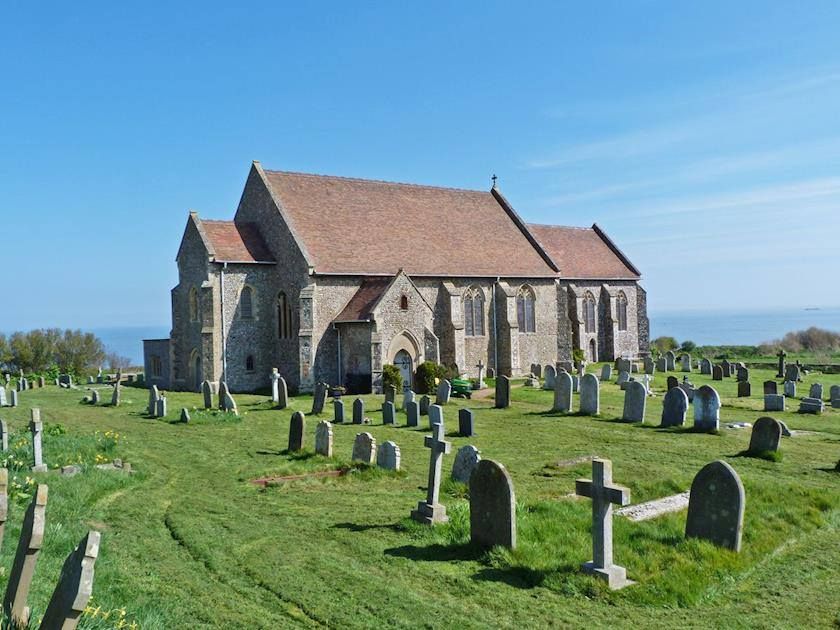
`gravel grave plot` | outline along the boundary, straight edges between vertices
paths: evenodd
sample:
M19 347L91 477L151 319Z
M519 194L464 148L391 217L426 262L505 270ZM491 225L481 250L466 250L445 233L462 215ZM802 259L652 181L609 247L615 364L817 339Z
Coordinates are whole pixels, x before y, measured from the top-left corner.
M663 514L674 512L687 508L689 501L689 491L678 494L635 505L620 508L615 511L615 514L623 516L634 522L643 521L658 517Z

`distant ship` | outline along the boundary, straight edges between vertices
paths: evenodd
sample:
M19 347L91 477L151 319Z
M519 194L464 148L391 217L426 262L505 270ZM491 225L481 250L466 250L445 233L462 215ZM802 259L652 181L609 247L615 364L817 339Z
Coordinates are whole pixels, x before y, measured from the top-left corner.
M807 311L817 311L822 310L818 307L805 307L804 310Z

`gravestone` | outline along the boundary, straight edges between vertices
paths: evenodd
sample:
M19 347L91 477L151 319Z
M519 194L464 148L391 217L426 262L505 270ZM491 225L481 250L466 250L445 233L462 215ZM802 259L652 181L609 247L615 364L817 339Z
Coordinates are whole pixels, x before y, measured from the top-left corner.
M647 394L644 385L636 381L628 383L625 395L622 420L630 422L644 422Z
M167 398L164 396L162 396L157 400L156 407L155 417L160 418L164 418L167 414Z
M612 466L609 460L594 458L592 462L592 479L576 479L576 495L592 499L592 526L591 531L593 547L593 560L582 565L583 571L594 575L606 581L610 589L616 590L633 583L626 578L626 569L613 563L613 542L612 504L627 506L630 502L630 493L629 488L612 484Z
M664 397L663 402L663 407L661 419L661 427L676 426L682 426L685 424L686 416L689 404L688 396L682 388L678 387L669 390Z
M712 364L710 360L704 357L700 362L700 371L701 375L711 375L712 371Z
M428 410L431 403L431 398L427 395L425 395L420 398L419 405L419 412L421 416L428 415Z
M573 393L577 393L579 392L579 388L580 376L578 375L573 375L571 376L572 380L572 391Z
M621 357L615 360L615 367L617 371L622 372L622 371L630 373L632 371L631 360Z
M555 384L556 380L557 372L555 367L551 365L546 365L543 371L544 379L543 385L543 389L553 391Z
M600 411L600 390L598 378L593 374L586 374L581 378L580 393L580 413L587 415L599 415Z
M7 400L6 391L5 387L0 387L0 407L6 406L7 404Z
M619 371L616 383L619 385L626 383L630 381L630 373L626 371Z
M784 396L790 398L796 398L796 381L785 381L783 385Z
M749 370L745 367L740 364L737 368L736 375L738 382L745 382L749 380Z
M772 394L774 395L778 393L778 388L776 382L772 380L768 380L763 383L763 391L764 395Z
M24 517L17 549L7 583L4 600L4 612L13 622L22 627L26 627L30 620L30 610L27 604L28 595L40 551L43 544L46 514L45 513L48 495L47 485L39 484Z
M0 419L0 445L2 448L3 453L8 450L8 443L9 433L7 424L5 420Z
M327 421L320 421L316 427L315 440L315 452L320 455L327 457L333 457L333 433L332 424Z
M439 503L439 493L443 455L451 452L451 443L444 440L444 428L442 424L435 424L433 428L433 435L424 437L424 446L430 449L430 458L426 501L419 502L417 508L411 512L411 517L418 522L431 525L448 521L445 506Z
M91 404L96 405L100 404L100 395L98 390L95 389L91 391Z
M751 397L751 385L749 381L739 381L737 387L737 393L738 397Z
M602 382L606 382L610 380L612 375L612 365L606 364L602 366L600 381Z
M785 411L785 398L783 395L771 394L766 394L764 397L764 411Z
M717 391L708 385L704 385L696 390L694 402L694 428L705 431L716 430L719 428L721 401Z
M438 386L436 396L436 405L444 405L448 403L450 399L451 393L451 384L447 379L443 379Z
M785 375L785 370L786 368L785 363L786 353L784 350L780 350L778 354L778 369L777 378L783 378Z
M208 380L204 380L201 387L203 398L203 405L205 410L209 410L213 408L213 389L211 384Z
M334 423L343 423L345 419L345 414L344 401L340 399L333 399Z
M496 371L493 367L488 367L487 370L487 377L490 378L495 378L496 376Z
M400 471L401 463L401 453L398 445L392 441L387 441L379 446L376 458L376 465L382 469Z
M562 372L557 375L555 382L554 401L552 411L557 412L568 413L572 411L573 388L573 381L572 376L566 372Z
M822 414L824 410L824 404L822 400L815 398L805 397L800 400L799 413L803 413Z
M482 460L477 464L469 480L470 494L470 538L473 545L488 548L499 546L516 549L516 505L514 489L511 478L504 466L491 460Z
M407 427L415 427L419 426L419 403L413 400L408 403L406 412L407 414Z
M472 410L464 408L459 410L459 435L463 437L469 437L475 435L474 426L474 414Z
M724 377L731 377L733 371L732 364L728 360L724 359L721 363L722 372Z
M480 390L486 388L486 384L484 380L484 376L485 366L482 360L480 360L476 366L478 373L477 383L472 388Z
M395 424L395 406L393 402L386 400L383 405L382 412L383 424Z
M409 402L413 402L415 399L415 394L412 390L408 389L404 391L402 405L403 412L407 410Z
M460 448L456 453L451 474L452 478L462 483L469 484L472 473L481 460L480 452L474 445L467 445Z
M272 400L278 409L285 409L288 405L288 391L287 384L284 378L279 374L278 370L274 368L271 375L272 387Z
M17 391L13 390L11 390L10 395L10 407L15 408L18 406L19 402L19 395Z
M155 416L157 408L157 402L160 398L160 394L158 389L156 385L152 385L149 389L149 397L147 409L148 416Z
M809 392L809 397L822 400L823 398L823 385L819 383L815 383L811 385Z
M187 408L182 408L181 411L180 418L180 422L183 423L189 423L191 419L190 416L189 412Z
M674 371L675 369L676 357L674 351L667 351L664 356L665 357L666 369L665 371Z
M115 407L119 407L121 400L121 383L119 378L114 385L113 389L111 402L111 406Z
M742 483L736 472L727 462L717 461L708 464L698 472L691 485L688 512L685 531L686 538L698 538L706 540L716 545L740 552L745 504L745 495Z
M714 365L712 369L712 379L715 381L723 381L723 370L722 366L718 365Z
M645 356L643 360L644 370L645 374L649 375L653 375L655 372L655 364L653 360L650 356Z
M376 453L376 440L369 432L364 432L356 435L352 451L352 461L358 461L366 464L373 465L375 461Z
M681 358L681 372L692 372L691 356L687 354L683 354Z
M801 378L800 367L796 364L791 364L786 366L784 379L787 381L798 382Z
M313 394L313 403L311 411L312 416L322 414L326 400L328 387L326 383L318 382L315 386Z
M74 630L92 595L94 576L94 566L98 555L101 533L91 530L80 542L72 553L66 558L57 584L42 619L40 627L46 629Z
M657 371L662 372L667 372L667 360L661 355L656 361L656 367Z
M690 404L693 402L696 390L692 384L686 380L679 384L679 388L682 389L687 396Z
M510 406L510 380L506 375L501 375L496 379L495 396L495 408L506 408Z
M393 385L386 385L384 388L384 398L385 402L390 402L394 405L396 398L396 387Z
M40 416L40 409L34 407L31 411L31 420L29 426L31 434L33 450L33 461L32 472L46 472L48 468L43 461L42 448L42 441L43 425Z
M364 401L360 398L356 398L353 403L352 422L354 424L363 424L365 416Z
M782 436L782 426L778 421L770 417L762 417L757 420L753 426L751 437L748 450L751 453L774 452L778 450L780 441Z
M667 385L667 390L669 391L672 389L679 387L679 381L676 377L671 375L667 377L666 381Z
M429 426L430 430L435 425L439 424L443 427L444 423L443 408L439 405L430 405L428 414L429 420Z
M305 429L305 415L300 411L295 411L291 417L288 439L288 451L292 453L300 451L303 447L303 440Z
M840 385L833 385L830 389L830 393L829 395L832 407L833 408L840 408Z
M8 520L8 469L4 468L0 468L0 546L2 546L4 535L6 521Z

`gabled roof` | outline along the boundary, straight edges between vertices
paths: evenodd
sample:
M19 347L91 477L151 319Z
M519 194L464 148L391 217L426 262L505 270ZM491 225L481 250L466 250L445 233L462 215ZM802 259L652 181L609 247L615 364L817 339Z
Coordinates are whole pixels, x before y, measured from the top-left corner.
M358 290L348 302L339 315L335 318L334 322L348 322L371 321L374 308L393 281L393 277L382 276L364 278Z
M256 263L274 263L275 261L264 241L256 224L250 223L236 223L232 221L200 220L203 230L211 245L217 262Z
M560 268L559 277L571 279L638 279L641 274L637 269L596 224L590 228L529 224L528 228L550 255Z
M370 275L394 275L401 267L409 276L469 276L556 277L556 265L531 237L524 225L498 193L386 182L380 181L263 170L265 180L290 228L305 249L315 274Z

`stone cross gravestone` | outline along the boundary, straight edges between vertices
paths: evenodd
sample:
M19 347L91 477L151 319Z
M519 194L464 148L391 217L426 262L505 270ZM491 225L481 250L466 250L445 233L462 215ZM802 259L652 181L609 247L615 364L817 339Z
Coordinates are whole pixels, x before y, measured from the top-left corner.
M450 399L451 393L451 384L449 380L443 379L438 386L436 396L436 405L444 405L448 403Z
M28 595L37 561L43 542L45 529L46 507L48 495L47 485L39 484L24 517L17 549L7 583L4 600L4 611L7 617L19 626L26 627L30 620L30 610L27 604Z
M763 392L765 395L772 394L774 395L778 393L778 387L776 382L772 380L768 380L763 383Z
M778 450L782 434L782 426L778 421L770 417L762 417L757 420L753 426L748 452L753 453L774 452Z
M710 541L716 545L740 552L745 502L744 488L738 475L727 462L717 461L708 464L698 472L691 485L688 512L685 533L686 538L694 537Z
M352 461L358 461L366 464L373 465L375 461L376 451L376 440L369 432L364 432L356 435L352 451Z
M543 389L553 391L555 384L557 373L556 368L552 365L546 365L543 371L544 377Z
M203 398L203 405L205 410L209 410L213 408L213 389L211 384L208 380L204 380L201 387Z
M376 465L382 469L400 471L401 463L401 455L399 446L392 441L387 441L379 446L376 458Z
M295 411L291 417L288 439L288 452L299 452L303 447L303 440L305 429L305 417L302 411Z
M704 385L696 390L694 401L694 427L703 431L716 430L719 428L721 402L717 391L708 385Z
M682 426L685 424L686 416L689 404L688 396L682 388L678 387L669 390L664 397L663 402L663 407L661 419L661 427L676 426Z
M581 378L580 391L580 412L585 415L599 415L600 411L600 386L598 378L593 374L586 374Z
M92 530L81 541L76 548L66 559L61 571L60 577L40 624L40 628L49 629L74 630L92 595L94 576L94 566L98 555L100 543L100 533Z
M428 415L428 410L431 403L430 396L425 395L420 398L419 405L419 411L421 416Z
M316 427L315 440L315 452L320 455L327 457L332 457L333 453L333 431L331 423L326 421L320 421Z
M573 380L571 375L565 371L559 373L555 378L554 401L552 411L557 412L568 413L572 411L573 389Z
M360 398L356 398L353 403L352 424L363 424L365 416L365 410L364 401Z
M633 583L626 578L626 569L613 563L613 539L612 504L627 506L631 500L629 488L612 484L612 463L608 460L596 458L592 460L592 479L576 479L576 494L592 499L592 527L593 559L582 566L583 571L594 575L606 581L610 589L616 590Z
M637 381L634 381L627 384L625 392L622 420L629 422L644 422L647 397L647 392L643 384Z
M34 408L31 411L31 420L29 426L32 438L33 452L33 461L32 472L47 472L47 465L43 462L42 447L42 441L43 425L40 418L40 409Z
M340 399L333 399L334 423L343 423L345 419L344 401Z
M327 394L327 384L319 381L315 386L313 394L313 402L311 412L312 415L317 415L322 413L325 405Z
M415 427L419 426L419 402L413 400L408 403L406 411L407 419L406 423L408 427Z
M496 378L495 395L495 408L508 408L510 405L510 380L506 375L501 375Z
M491 460L481 460L475 467L469 479L470 495L470 531L471 543L478 546L488 548L499 546L516 549L516 505L514 489L511 478L504 466Z
M451 443L444 440L444 428L442 424L437 424L432 427L433 436L426 436L424 440L424 446L430 449L430 458L426 501L419 502L417 508L411 512L411 517L415 520L422 523L432 525L448 521L445 506L439 503L439 493L443 455L451 452Z
M456 452L451 473L453 479L462 483L469 483L472 472L481 460L480 452L474 445L465 445Z
M785 363L786 353L784 350L780 350L778 354L778 369L777 378L783 378L785 374Z
M394 402L386 400L383 404L382 410L383 424L395 424L395 407Z

